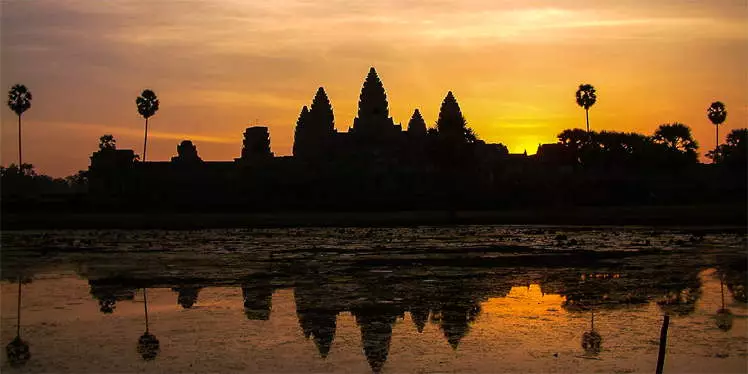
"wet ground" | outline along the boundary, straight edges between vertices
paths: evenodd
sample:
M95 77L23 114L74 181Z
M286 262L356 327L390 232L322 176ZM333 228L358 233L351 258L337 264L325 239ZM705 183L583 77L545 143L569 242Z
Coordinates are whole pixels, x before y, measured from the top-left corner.
M2 232L2 269L3 273L0 336L7 345L17 334L18 279L22 280L20 335L31 355L4 355L0 363L2 372L373 372L605 372L654 372L664 314L670 315L665 372L747 372L746 233L727 229L670 230L645 228L464 226L374 229L350 228L171 231L88 231Z

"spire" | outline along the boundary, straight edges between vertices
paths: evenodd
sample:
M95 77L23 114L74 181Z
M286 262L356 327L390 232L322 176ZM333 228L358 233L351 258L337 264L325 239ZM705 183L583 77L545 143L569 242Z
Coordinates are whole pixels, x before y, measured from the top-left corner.
M323 87L319 87L312 102L309 112L309 117L314 128L319 131L328 131L332 132L334 128L334 116L332 107L327 95Z
M378 117L385 119L389 117L388 103L384 87L373 66L371 67L362 88L360 96L358 114L358 118Z
M462 114L459 106L452 92L449 91L441 106L437 125L440 135L443 135L449 138L464 138L466 122Z
M424 135L426 132L426 124L419 110L420 109L415 109L415 110L408 124L407 132L412 134L419 135Z
M303 106L298 119L297 122L297 128L302 127L303 127L307 117L309 113L308 107L307 106Z
M297 121L294 135L293 154L299 156L300 148L304 147L299 143L303 143L303 137L302 133L306 127L306 123L309 116L309 111L307 106L303 106Z

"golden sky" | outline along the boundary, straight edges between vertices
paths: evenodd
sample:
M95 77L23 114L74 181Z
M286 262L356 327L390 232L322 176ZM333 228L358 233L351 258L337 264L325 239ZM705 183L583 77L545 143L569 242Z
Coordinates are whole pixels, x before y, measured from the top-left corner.
M484 141L506 143L511 152L535 153L538 143L552 142L563 128L584 127L584 111L575 104L574 93L579 83L591 83L598 89L598 102L590 111L591 129L652 133L659 124L677 121L690 125L704 152L714 147L714 127L706 118L706 109L713 100L725 101L729 115L719 134L723 137L730 129L748 126L748 6L744 0L685 1L679 0L553 0L387 0L377 1L339 0L207 1L195 0L2 0L0 82L6 91L15 82L27 85L35 97L31 108L24 116L24 160L34 164L40 172L60 177L85 168L101 134L113 133L120 148L131 148L142 154L143 122L136 110L134 99L146 87L156 91L162 107L149 124L148 160L169 160L181 139L192 139L204 160L230 160L240 155L243 128L256 123L269 126L275 155L289 155L293 141L293 127L301 107L310 103L318 86L324 86L333 105L337 129L345 131L352 124L361 87L369 67L374 65L384 83L395 122L406 125L413 109L420 108L429 126L435 122L443 96L452 89L467 120ZM8 108L2 109L2 165L17 161L17 121Z

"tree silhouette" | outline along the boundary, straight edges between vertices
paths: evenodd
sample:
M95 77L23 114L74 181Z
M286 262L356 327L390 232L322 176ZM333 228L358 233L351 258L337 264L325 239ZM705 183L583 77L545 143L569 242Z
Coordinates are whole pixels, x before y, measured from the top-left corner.
M722 102L718 101L713 102L707 110L707 116L710 121L715 125L716 134L715 147L715 155L718 154L719 148L719 125L723 123L726 119L727 113L725 106Z
M597 98L595 89L592 85L588 84L581 84L576 92L576 101L579 106L585 109L586 116L586 120L587 132L589 133L590 129L589 122L589 116L588 112L590 107L595 104Z
M580 129L566 129L557 135L559 142L565 146L572 154L576 164L582 164L582 151L585 146L588 145L592 137L590 133Z
M145 89L140 96L136 98L136 103L138 112L145 120L145 131L143 155L143 161L146 161L147 140L148 128L148 119L154 115L155 115L159 108L159 101L156 95L153 91L149 89Z
M725 144L720 145L716 151L711 151L707 153L707 157L712 159L716 163L720 163L736 167L740 170L745 170L746 163L748 163L748 129L746 128L733 129L727 136Z
M415 109L413 114L408 124L407 131L409 133L417 136L421 136L426 134L426 124L419 110L420 109Z
M557 135L559 142L574 150L579 151L585 143L587 143L589 139L588 133L581 129L566 129Z
M113 136L114 135L108 134L104 134L106 135L101 136L99 140L99 150L112 150L116 149L116 141Z
M671 124L663 124L657 129L653 137L655 143L663 145L670 151L682 155L688 162L696 162L697 156L698 143L692 138L691 129L686 125L679 123L675 123Z
M15 84L10 88L8 95L8 106L18 117L18 126L19 132L18 136L19 154L19 165L23 165L22 156L21 124L21 118L23 113L31 107L32 94L25 85L19 84Z

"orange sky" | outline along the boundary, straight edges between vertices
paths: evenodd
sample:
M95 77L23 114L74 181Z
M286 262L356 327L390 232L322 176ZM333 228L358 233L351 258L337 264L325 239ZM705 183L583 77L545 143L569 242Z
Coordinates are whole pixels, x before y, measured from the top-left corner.
M386 88L394 121L406 124L414 108L420 108L429 126L434 124L445 92L453 90L469 123L484 141L505 143L512 152L535 152L538 143L553 142L560 129L584 126L584 112L574 102L574 92L580 83L591 83L598 89L598 103L590 110L591 128L650 133L661 123L679 121L692 127L703 152L714 147L714 128L705 117L706 107L716 99L726 103L729 115L719 134L748 125L748 8L744 0L689 2L677 0L562 1L518 0L493 1L459 0L308 1L300 0L248 1L240 0L96 1L80 0L2 0L0 82L5 89L18 82L26 84L35 96L32 107L24 116L24 160L33 163L40 172L60 177L85 168L101 134L112 133L120 146L142 152L143 121L137 114L134 99L145 87L157 91L162 107L149 125L148 160L169 160L181 139L192 139L204 160L230 160L240 155L242 130L256 121L270 127L274 154L290 155L295 121L302 106L309 104L318 86L324 86L333 104L337 129L346 131L353 121L361 85L370 65L376 67ZM17 161L17 126L15 116L8 108L2 109L2 165Z

